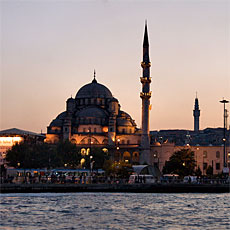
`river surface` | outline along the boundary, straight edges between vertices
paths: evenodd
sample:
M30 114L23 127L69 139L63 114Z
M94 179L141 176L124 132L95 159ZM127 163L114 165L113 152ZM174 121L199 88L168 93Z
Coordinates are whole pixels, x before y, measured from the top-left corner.
M196 194L192 193L178 194L163 194L145 193L141 194L129 193L35 193L31 194L21 193L23 194L16 193L14 194L0 194L0 204L1 222L0 229L18 229L22 230L39 229L82 229L80 230L103 229L166 229L230 229L230 195L226 193L222 194Z

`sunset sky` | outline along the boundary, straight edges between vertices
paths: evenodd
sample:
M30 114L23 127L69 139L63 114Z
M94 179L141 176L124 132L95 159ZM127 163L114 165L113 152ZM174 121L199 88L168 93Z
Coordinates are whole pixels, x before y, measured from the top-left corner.
M141 86L140 79L142 72L140 64L142 60L142 47L145 19L148 23L152 82L151 86L152 96L151 100L152 108L150 115L150 130L171 129L193 129L193 113L195 96L197 91L201 111L200 128L223 126L223 105L219 102L223 97L230 100L230 1L218 0L214 1L192 0L158 0L90 1L60 1L33 0L29 1L1 1L1 120L0 129L17 128L37 132L47 132L46 128L57 115L65 110L67 100L72 94L74 98L78 90L84 85L92 81L94 68L98 82L108 87L121 105L121 109L130 114L140 128L141 121L141 101L140 96ZM230 111L230 103L226 107Z

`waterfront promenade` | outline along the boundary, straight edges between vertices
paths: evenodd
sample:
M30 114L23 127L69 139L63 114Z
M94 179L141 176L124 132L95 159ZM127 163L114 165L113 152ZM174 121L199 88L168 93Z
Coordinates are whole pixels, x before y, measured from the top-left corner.
M140 193L226 193L230 192L230 184L190 184L176 183L162 184L158 183L154 184L74 184L69 183L65 184L0 184L0 193L30 193L53 192L57 193L62 192L112 192L116 193L117 192Z

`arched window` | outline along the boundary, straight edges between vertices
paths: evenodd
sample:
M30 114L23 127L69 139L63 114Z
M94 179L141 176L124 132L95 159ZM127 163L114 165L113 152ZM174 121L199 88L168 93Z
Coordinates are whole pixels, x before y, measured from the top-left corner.
M126 152L123 153L123 160L126 162L130 162L131 158L131 154L130 153L126 151Z

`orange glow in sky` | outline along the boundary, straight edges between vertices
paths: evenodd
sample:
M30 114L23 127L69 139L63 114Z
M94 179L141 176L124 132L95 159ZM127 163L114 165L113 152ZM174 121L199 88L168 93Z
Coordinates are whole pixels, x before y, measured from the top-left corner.
M46 128L53 119L61 112L65 110L66 101L71 95L75 96L78 90L84 85L92 81L94 68L96 71L96 77L98 82L108 87L121 105L121 109L130 114L140 128L141 122L141 101L140 97L142 69L140 64L142 60L142 47L145 18L148 22L152 82L151 87L152 95L151 100L152 108L150 112L150 130L169 129L193 129L193 113L196 90L198 94L201 113L200 120L200 128L223 126L223 106L219 101L224 97L230 101L230 1L200 1L190 0L174 1L170 0L160 1L107 1L1 1L1 79L1 129L16 128L37 132L46 132ZM230 111L230 103L226 107Z

